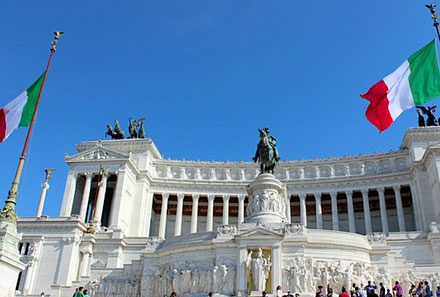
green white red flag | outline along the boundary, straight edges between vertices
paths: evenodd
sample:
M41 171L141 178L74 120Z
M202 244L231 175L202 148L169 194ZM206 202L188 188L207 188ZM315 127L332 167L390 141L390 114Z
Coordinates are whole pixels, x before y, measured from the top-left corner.
M13 131L19 127L28 127L31 122L33 114L35 110L38 98L42 85L44 79L45 71L30 87L19 95L0 110L0 142L3 142Z
M360 96L371 102L366 111L366 116L369 121L378 128L380 132L386 130L396 119L403 111L425 103L428 101L440 96L440 73L435 41L434 39L430 43L412 55L392 73L371 87L367 93Z

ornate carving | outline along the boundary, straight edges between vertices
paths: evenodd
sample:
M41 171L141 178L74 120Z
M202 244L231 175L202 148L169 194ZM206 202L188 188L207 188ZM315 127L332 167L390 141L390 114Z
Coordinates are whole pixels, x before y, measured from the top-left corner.
M297 223L292 223L290 224L286 224L284 229L286 235L303 235L305 231L305 227L301 224Z
M163 240L162 238L154 236L155 237L151 237L147 238L146 245L146 246L151 248L153 247L157 247Z
M386 242L386 236L382 233L371 233L367 235L367 239L370 243L371 244L385 244Z
M217 228L217 237L231 237L238 233L235 225L222 225Z

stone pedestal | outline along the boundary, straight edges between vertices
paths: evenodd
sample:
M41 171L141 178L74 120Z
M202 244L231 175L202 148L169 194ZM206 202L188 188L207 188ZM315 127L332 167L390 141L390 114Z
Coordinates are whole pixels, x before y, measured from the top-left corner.
M18 250L18 245L21 238L21 234L17 233L16 226L10 223L0 221L0 292L0 296L9 297L15 296L15 289L17 282L19 272L25 268L25 264L19 260L20 256Z
M259 175L248 187L247 189L249 197L249 203L247 209L247 216L245 220L246 223L261 223L265 224L278 223L282 223L287 221L286 216L286 188L275 176L269 173L265 173Z

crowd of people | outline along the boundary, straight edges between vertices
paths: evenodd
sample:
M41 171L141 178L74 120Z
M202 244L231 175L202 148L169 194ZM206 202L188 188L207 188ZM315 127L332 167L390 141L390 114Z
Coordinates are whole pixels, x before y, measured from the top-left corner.
M368 284L365 286L353 284L350 290L348 290L343 286L339 292L338 296L343 297L403 297L404 295L403 289L397 280L392 289L385 287L383 283L380 283L378 288L375 282L368 281ZM438 286L434 294L428 281L419 282L418 286L412 284L406 297L440 297L440 286ZM335 293L331 287L327 285L327 289L325 292L323 286L319 286L317 291L315 297L332 297Z
M404 297L403 289L397 280L391 290L387 288L381 282L378 287L375 282L368 281L367 286L353 284L349 291L346 287L342 286L340 292L334 292L332 288L328 285L325 291L324 286L318 286L315 297L334 297L334 294L338 294L339 297ZM428 281L419 282L418 285L412 284L406 297L440 297L440 286L437 286L436 290L434 293ZM296 293L293 295L289 290L286 295L282 293L281 285L276 288L276 297L300 297L300 293ZM88 294L88 290L83 287L78 287L72 297L90 297ZM162 297L178 297L177 292L172 292L169 296L166 295ZM262 295L263 297L267 296L267 292L263 290ZM214 293L209 292L207 297L212 297ZM44 296L43 292L40 296Z

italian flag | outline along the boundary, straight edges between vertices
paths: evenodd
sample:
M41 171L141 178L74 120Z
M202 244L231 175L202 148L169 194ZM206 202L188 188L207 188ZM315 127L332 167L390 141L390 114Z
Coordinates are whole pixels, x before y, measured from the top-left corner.
M30 125L36 106L37 102L44 79L45 75L45 71L30 87L19 95L13 100L0 110L0 142L3 142L13 131L19 127L27 127Z
M425 103L426 102L440 96L440 74L436 49L435 40L432 40L430 43L412 55L392 73L371 87L367 93L360 96L370 101L366 112L366 116L369 121L378 128L380 132L386 130L396 119L403 111Z

